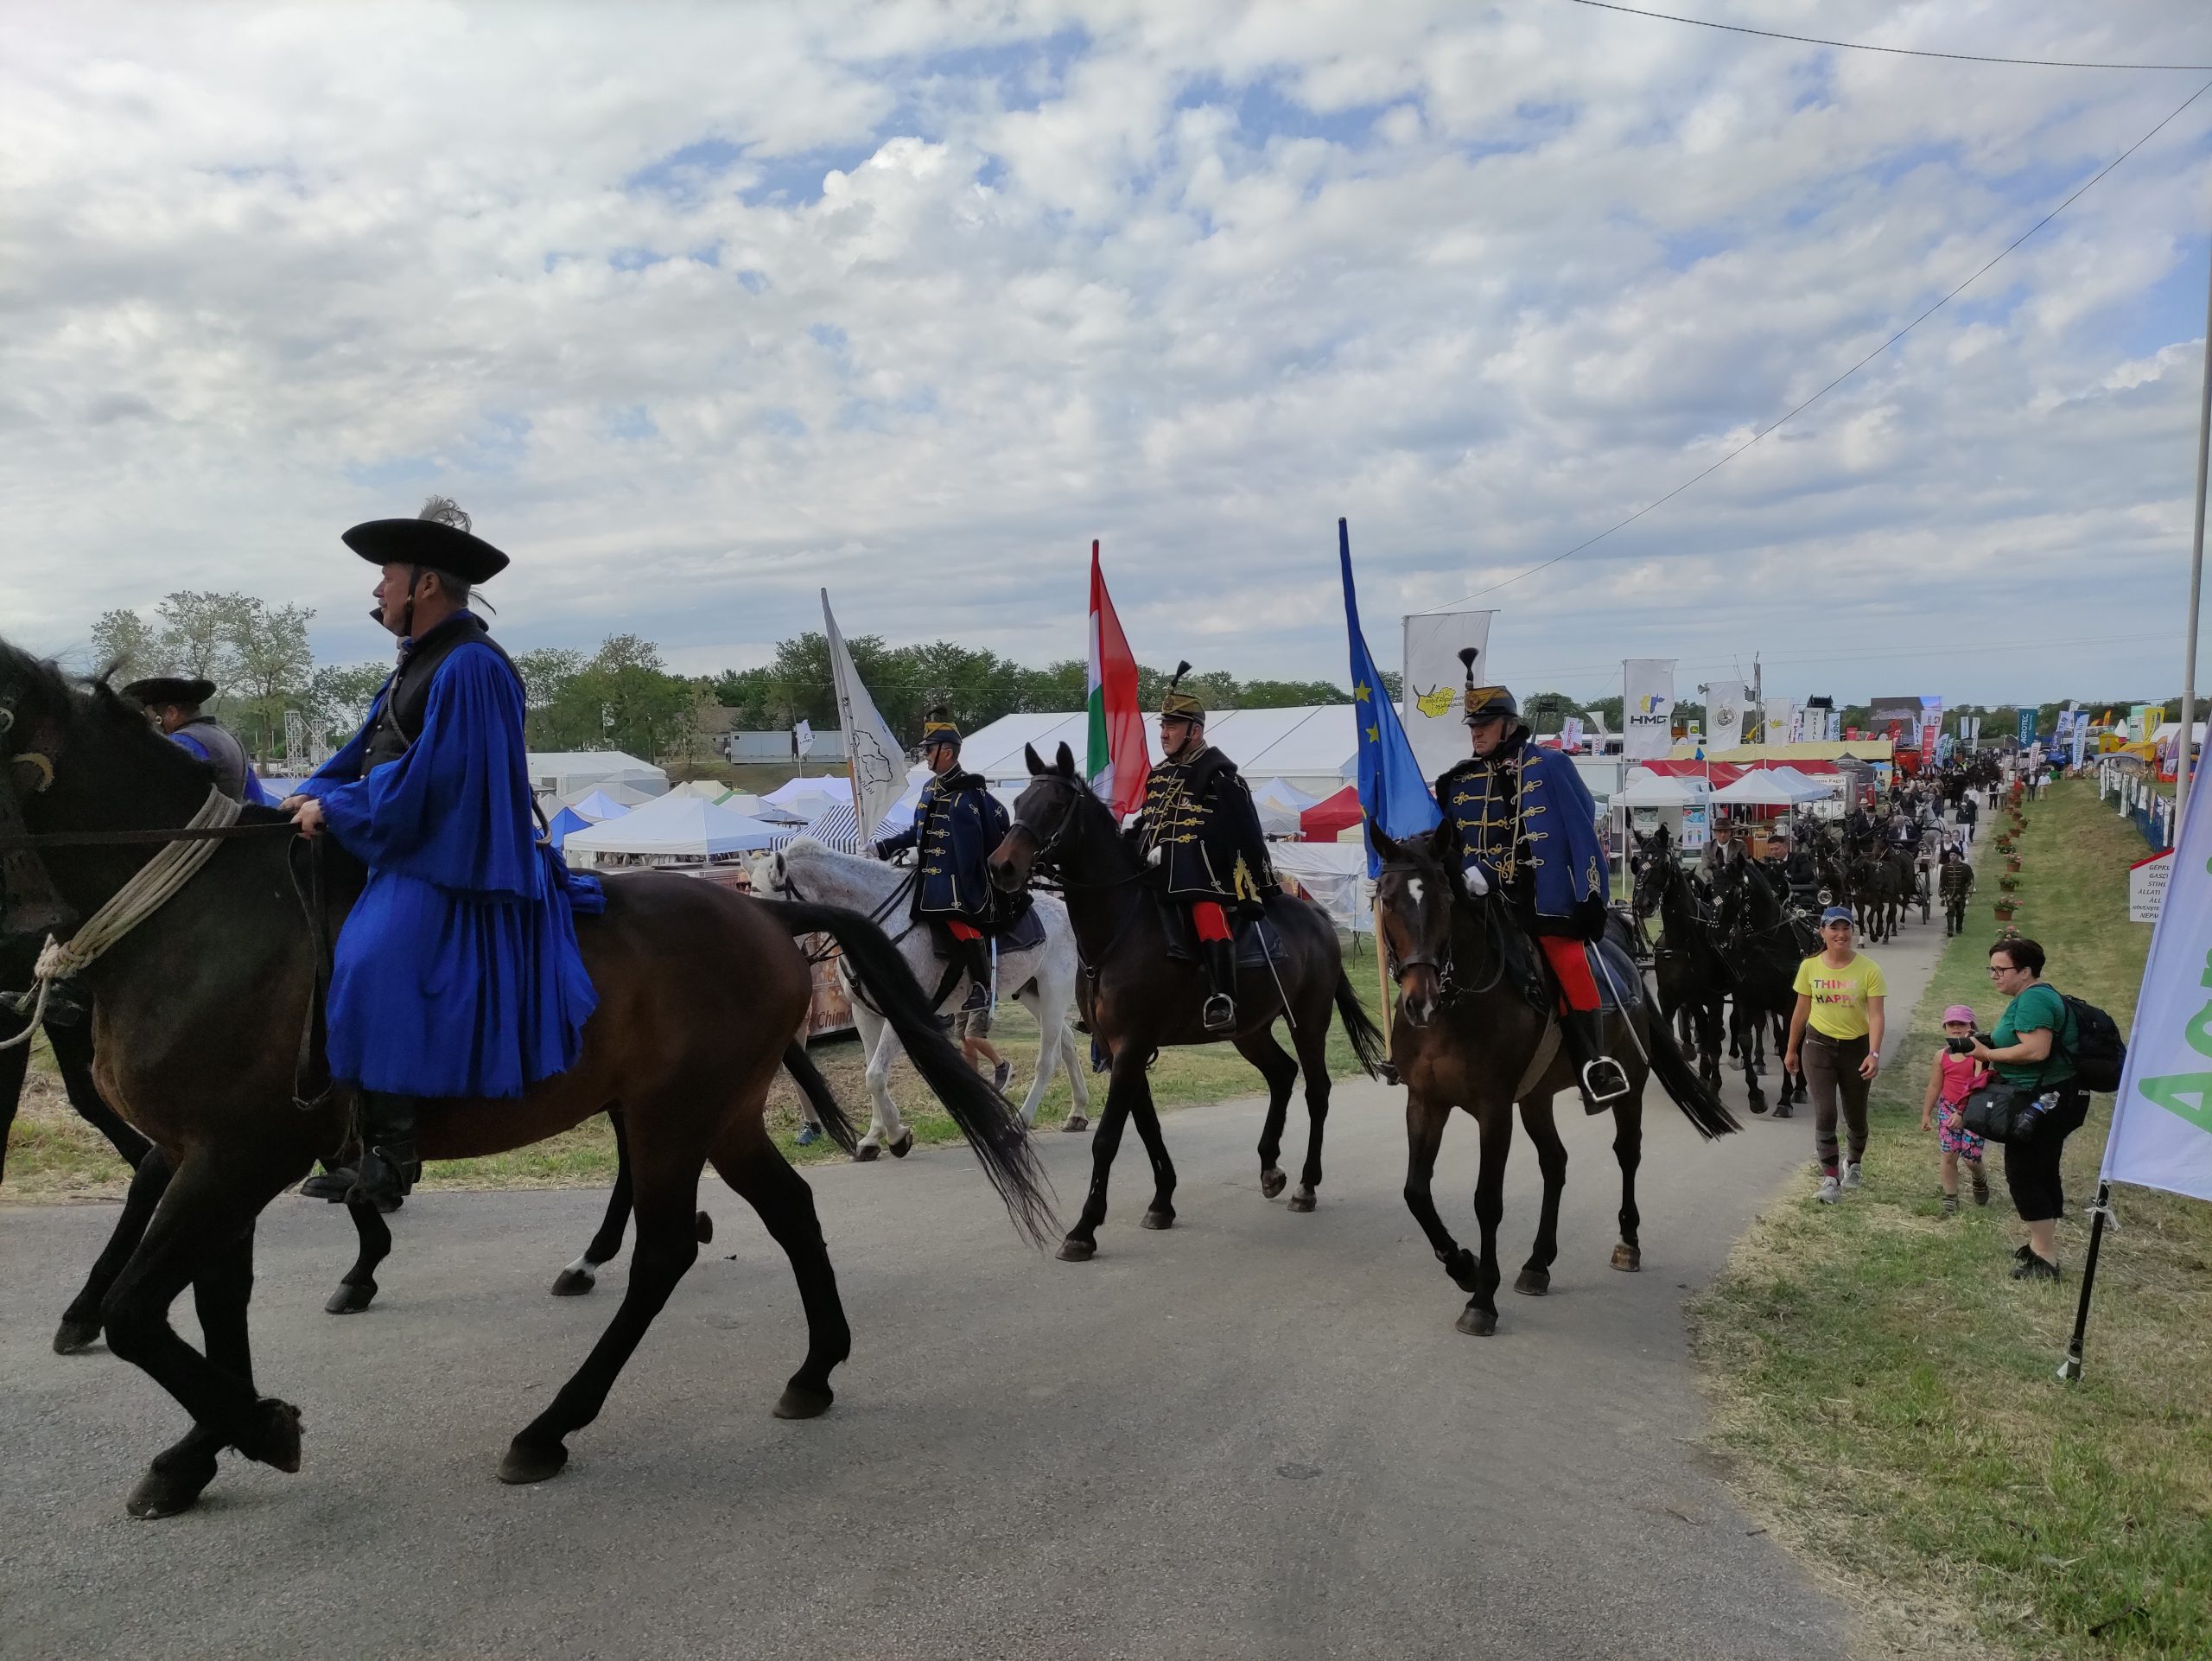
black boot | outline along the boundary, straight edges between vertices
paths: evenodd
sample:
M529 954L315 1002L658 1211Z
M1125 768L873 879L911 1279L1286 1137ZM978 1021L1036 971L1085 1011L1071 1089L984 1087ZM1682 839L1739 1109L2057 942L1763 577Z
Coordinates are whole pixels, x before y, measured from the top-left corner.
M1575 1066L1578 1083L1586 1114L1594 1115L1610 1111L1613 1103L1628 1093L1629 1080L1619 1063L1606 1053L1604 1030L1605 1017L1602 1011L1569 1011L1560 1017L1567 1049Z
M966 940L959 943L970 984L969 991L962 1007L964 1011L975 1012L985 1009L989 1003L991 971L988 942L982 940Z
M1210 991L1202 1010L1203 1023L1208 1032L1223 1033L1233 1032L1236 1019L1235 996L1237 985L1236 943L1232 940L1212 940L1201 943L1202 958Z
M372 1202L381 1212L395 1211L422 1173L415 1138L418 1104L414 1097L365 1090L359 1093L356 1107L361 1150L357 1178L346 1196L348 1202Z

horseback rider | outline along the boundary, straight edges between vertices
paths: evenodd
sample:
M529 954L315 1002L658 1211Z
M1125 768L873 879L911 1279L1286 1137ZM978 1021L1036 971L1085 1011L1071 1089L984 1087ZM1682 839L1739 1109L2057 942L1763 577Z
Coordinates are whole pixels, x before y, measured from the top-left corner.
M327 831L368 867L367 881L336 939L327 1011L331 1075L353 1086L361 1161L347 1200L391 1208L420 1173L414 1137L420 1112L432 1101L512 1098L575 1064L596 996L576 943L572 913L601 912L605 901L596 879L572 876L538 834L525 757L523 682L468 604L472 589L505 568L508 556L472 534L469 517L448 500L433 497L419 518L367 521L344 532L346 545L380 570L375 616L400 640L398 665L376 697L363 728L283 805L306 837Z
M1143 802L1127 834L1141 859L1158 870L1166 895L1185 907L1210 989L1201 1015L1207 1031L1228 1033L1236 1028L1236 950L1225 906L1255 917L1279 890L1249 788L1229 758L1206 742L1204 704L1179 684L1192 665L1179 662L1163 701L1158 723L1163 760L1151 769Z
M988 790L982 776L959 768L962 735L949 711L940 706L926 715L921 753L933 776L925 785L908 829L874 843L876 857L886 860L909 848L918 849L918 865L910 907L911 919L931 928L939 955L962 969L971 984L962 1009L971 1015L969 1031L980 1038L972 1016L988 1013L992 974L988 939L993 926L994 891L987 865L989 856L1007 835L1011 823L1007 809Z
M217 787L230 799L251 805L266 805L269 800L238 738L203 711L203 706L216 694L215 683L200 677L157 676L134 680L122 689L122 697L139 703L163 735L214 769Z
M1728 861L1737 845L1734 822L1726 818L1715 818L1710 826L1707 842L1700 853L1696 869L1698 875L1709 885Z
M1605 1052L1604 1015L1587 948L1605 932L1608 890L1606 869L1593 829L1595 805L1572 761L1562 754L1535 746L1508 688L1474 685L1475 649L1460 653L1467 671L1464 711L1475 754L1440 777L1434 792L1444 813L1439 850L1459 858L1476 892L1502 891L1521 926L1534 938L1559 985L1560 1021L1588 1113L1602 1112L1630 1089L1624 1068Z

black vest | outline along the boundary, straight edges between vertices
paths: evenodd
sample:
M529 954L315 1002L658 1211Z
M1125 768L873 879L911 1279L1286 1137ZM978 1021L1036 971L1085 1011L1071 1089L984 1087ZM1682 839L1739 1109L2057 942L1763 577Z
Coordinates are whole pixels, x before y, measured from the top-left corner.
M243 800L248 761L240 741L209 716L197 716L178 727L177 735L188 735L201 747L215 773L218 786L223 794L235 801Z
M404 650L401 662L385 685L382 702L371 731L362 765L362 775L403 755L421 735L433 680L443 660L461 646L474 644L487 646L520 678L505 650L489 636L486 626L471 613L461 612L448 618Z

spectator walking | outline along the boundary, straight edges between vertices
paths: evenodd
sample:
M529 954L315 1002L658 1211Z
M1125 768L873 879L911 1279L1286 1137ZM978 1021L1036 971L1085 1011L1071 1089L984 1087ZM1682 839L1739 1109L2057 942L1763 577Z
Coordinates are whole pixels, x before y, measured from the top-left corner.
M1987 1205L1990 1192L1984 1170L1984 1140L1964 1129L1963 1112L1967 1098L1987 1082L1989 1072L1971 1053L1975 1020L1971 1007L1954 1004L1945 1010L1942 1022L1946 1043L1936 1054L1923 1104L1921 1130L1936 1130L1940 1155L1939 1182L1943 1215L1955 1215L1959 1208L1959 1167L1963 1161L1970 1171L1973 1196L1977 1206Z
M986 1008L971 1010L964 1009L956 1012L954 1018L954 1035L961 1046L963 1060L981 1072L983 1060L991 1062L991 1075L995 1089L1003 1094L1011 1080L1014 1065L1000 1054L987 1036L990 1028L990 1012Z
M2029 1241L2017 1250L2014 1279L2054 1281L2060 1277L2056 1245L2056 1224L2065 1209L2061 1165L2065 1140L2086 1118L2088 1093L2074 1085L2073 1052L2078 1041L2075 1020L2060 994L2042 978L2047 960L2044 948L2033 939L2014 937L2001 940L1989 951L1988 971L1995 990L2011 1001L1986 1041L1976 1041L1972 1055L1993 1071L1997 1083L2015 1091L2022 1100L2005 1148L2005 1177L2018 1214L2028 1226Z
M1854 951L1855 920L1848 907L1830 905L1822 913L1820 931L1823 951L1802 963L1795 982L1796 1001L1788 1037L1785 1069L1803 1075L1814 1109L1817 1153L1821 1175L1817 1197L1822 1203L1835 1203L1844 1189L1863 1186L1862 1163L1868 1136L1867 1102L1870 1085L1878 1073L1885 1028L1885 978L1873 959ZM1847 1157L1840 1157L1838 1131L1839 1107L1847 1132Z

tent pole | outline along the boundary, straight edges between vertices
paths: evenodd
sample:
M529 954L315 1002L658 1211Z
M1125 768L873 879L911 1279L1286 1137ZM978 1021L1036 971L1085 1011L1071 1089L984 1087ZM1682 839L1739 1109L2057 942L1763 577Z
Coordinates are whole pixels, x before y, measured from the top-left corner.
M2091 1235L2085 1258L2075 1322L2064 1359L2057 1370L2057 1377L2067 1382L2079 1382L2082 1376L2083 1346L2102 1237L2109 1212L2109 1183L2101 1181L2093 1212Z
M2171 841L2177 847L2192 780L2192 745L2195 715L2195 682L2206 515L2208 459L2212 456L2212 277L2209 277L2205 360L2201 401L2186 650L2180 728L2177 743L2176 817Z

